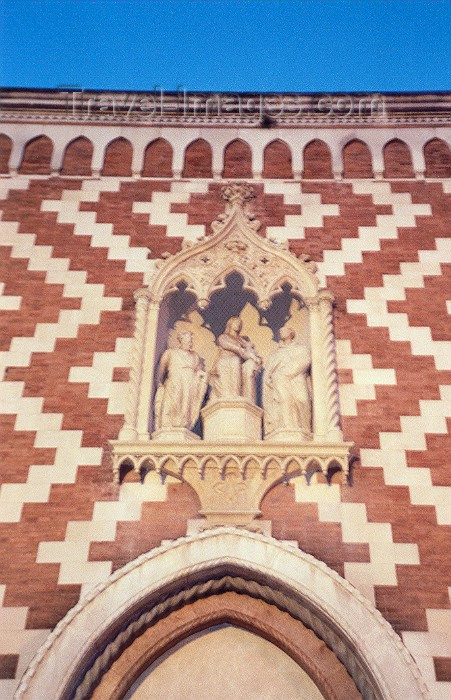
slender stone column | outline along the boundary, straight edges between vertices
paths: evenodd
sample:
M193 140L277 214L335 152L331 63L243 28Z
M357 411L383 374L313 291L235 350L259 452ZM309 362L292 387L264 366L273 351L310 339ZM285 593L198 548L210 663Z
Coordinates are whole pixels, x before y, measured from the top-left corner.
M160 307L157 302L150 301L148 305L147 318L147 322L144 334L144 345L141 356L142 360L137 419L137 436L139 441L146 441L150 439L149 431L151 400L153 395L154 375L158 323Z
M333 296L328 290L321 290L317 297L310 298L305 300L310 313L313 394L313 424L314 440L318 442L342 442L342 437L340 421L335 343L333 329Z
M135 313L135 324L128 393L129 391L125 415L125 422L119 434L119 440L134 440L137 436L137 424L143 365L144 345L146 333L147 316L149 303L148 290L144 288L135 291L134 296L136 304Z

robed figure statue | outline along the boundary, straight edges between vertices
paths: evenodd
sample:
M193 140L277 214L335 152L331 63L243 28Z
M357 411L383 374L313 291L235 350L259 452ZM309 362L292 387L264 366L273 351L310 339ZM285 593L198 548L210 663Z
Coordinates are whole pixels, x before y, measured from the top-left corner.
M253 344L246 336L241 336L242 322L239 317L231 317L227 322L225 332L217 338L218 352L210 373L211 400L220 399L233 399L241 396L254 404L256 403L256 378L263 362L257 353Z
M207 375L203 368L203 360L193 349L193 334L189 332L180 332L177 337L179 347L167 349L163 354L160 361L158 371L158 386L155 398L155 429L184 428L190 430L195 424L199 416L200 410L207 388Z
M311 439L312 434L311 415L311 388L310 371L311 359L309 350L305 345L295 342L295 331L288 327L283 327L279 332L280 342L278 348L270 355L265 366L263 380L263 401L265 436L274 431L286 431L294 434L301 433L304 439Z

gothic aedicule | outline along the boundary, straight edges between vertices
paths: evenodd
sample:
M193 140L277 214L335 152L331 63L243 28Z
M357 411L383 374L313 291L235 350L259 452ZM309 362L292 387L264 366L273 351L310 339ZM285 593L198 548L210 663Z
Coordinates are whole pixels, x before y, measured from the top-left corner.
M319 286L315 264L305 255L296 257L283 245L258 235L260 224L246 211L254 190L246 184L228 184L221 190L227 209L212 225L213 235L185 245L180 253L160 259L152 284L136 292L136 320L127 417L118 439L112 442L114 476L118 482L129 469L135 469L143 477L151 470L187 481L200 497L201 513L209 523L245 525L260 515L259 505L264 495L276 484L304 474L307 481L316 470L329 477L339 469L348 477L351 443L343 441L340 425L333 319L333 295Z

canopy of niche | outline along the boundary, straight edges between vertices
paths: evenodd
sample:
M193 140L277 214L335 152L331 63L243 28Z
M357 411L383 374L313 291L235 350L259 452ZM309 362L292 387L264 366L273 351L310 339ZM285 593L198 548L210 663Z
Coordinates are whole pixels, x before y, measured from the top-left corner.
M194 244L186 240L181 252L164 260L158 261L158 269L149 289L152 302L160 304L167 295L178 290L180 285L184 285L186 293L194 295L200 309L207 307L214 292L225 288L230 273L239 273L242 279L243 289L253 293L258 307L263 310L268 309L274 296L285 293L288 287L293 295L303 298L313 298L317 295L319 286L315 264L305 256L298 258L288 251L288 244L279 244L261 237L257 232L261 224L246 214L243 205L254 196L250 187L244 184L225 186L222 193L227 202L226 211L212 224L213 236L207 237Z

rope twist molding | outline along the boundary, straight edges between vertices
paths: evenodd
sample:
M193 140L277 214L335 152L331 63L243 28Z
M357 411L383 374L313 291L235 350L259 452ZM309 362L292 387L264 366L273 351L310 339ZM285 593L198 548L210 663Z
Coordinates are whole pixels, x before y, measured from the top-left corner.
M430 697L414 661L398 636L382 616L356 589L321 562L300 550L271 538L242 529L226 527L207 531L169 543L150 551L116 572L82 599L57 626L41 648L23 677L15 695L15 699L37 700L47 696L56 699L67 697L67 684L78 678L72 693L78 692L77 700L81 700L87 687L93 684L96 674L107 666L115 647L108 649L108 643L121 645L127 633L126 625L132 620L132 633L139 625L148 624L163 612L172 592L174 606L186 602L192 597L215 593L215 586L244 586L247 594L272 602L307 624L332 648L337 647L337 653L358 685L362 686L362 672L366 676L367 686L376 690L374 697L386 700L397 700L401 697L418 700ZM105 657L92 658L98 648L105 649ZM161 599L163 592L167 599L151 607L148 601ZM83 672L90 659L91 667L87 673ZM345 658L350 650L354 659Z

